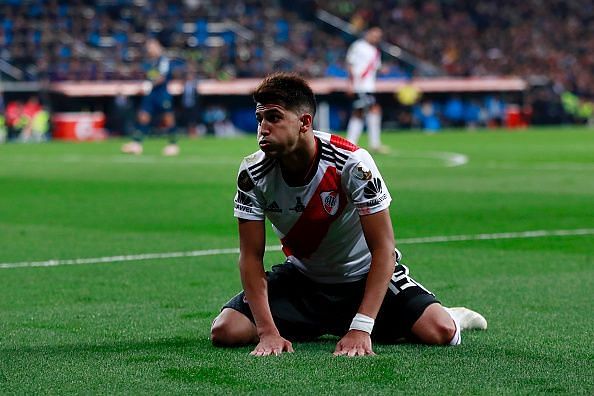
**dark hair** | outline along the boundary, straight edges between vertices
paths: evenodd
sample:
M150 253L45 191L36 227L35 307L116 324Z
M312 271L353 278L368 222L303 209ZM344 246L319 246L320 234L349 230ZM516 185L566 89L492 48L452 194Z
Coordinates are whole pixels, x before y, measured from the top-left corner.
M290 73L281 73L269 74L253 92L253 98L256 103L267 104L273 103L279 104L291 111L307 112L314 116L316 111L316 101L315 96L311 88L305 79L296 74Z
M160 47L165 47L164 41L159 37L157 36L151 35L146 38L146 42L153 41L157 43Z

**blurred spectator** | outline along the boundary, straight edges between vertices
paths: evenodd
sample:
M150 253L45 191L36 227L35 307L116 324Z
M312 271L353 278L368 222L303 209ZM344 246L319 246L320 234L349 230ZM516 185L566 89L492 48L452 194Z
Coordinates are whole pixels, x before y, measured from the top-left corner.
M444 104L443 114L449 126L460 127L465 125L464 103L460 97L456 95L454 95L446 101L445 106Z
M238 135L239 131L236 130L233 124L230 120L227 112L223 106L219 105L210 105L205 109L204 116L204 120L207 126L207 131L213 134L217 137L232 137Z
M8 133L6 137L10 140L16 140L24 142L38 142L47 139L49 128L49 112L40 104L37 96L31 96L24 104L19 101L13 101L8 103L6 110L6 124Z
M26 121L26 124L21 133L20 137L22 141L27 142L31 141L38 142L48 139L49 123L49 112L41 105L37 96L31 96L27 101L23 107L23 115Z
M485 120L486 126L491 127L495 127L502 126L505 116L505 102L499 97L493 95L489 95L484 98Z
M134 111L134 107L130 97L124 94L121 90L114 98L112 103L108 110L107 119L108 128L111 132L125 136L131 136L133 129Z
M188 135L193 136L197 136L201 135L205 132L201 125L201 113L199 103L199 97L197 89L199 83L195 72L189 69L186 73L181 96L180 113L180 126L187 127Z
M7 130L6 123L6 119L3 112L1 112L0 115L0 143L4 143L7 139L8 132Z
M441 128L441 122L436 104L431 101L427 100L423 100L420 104L415 105L413 108L413 116L416 125L420 126L420 128L428 132L438 132Z
M12 140L19 137L23 129L26 125L26 120L23 114L23 102L15 100L7 103L5 116L6 118L6 124L8 132L8 140Z
M479 126L484 126L484 121L485 119L484 112L479 103L476 99L472 99L464 103L464 123L467 128L475 128Z
M567 115L573 118L571 121L575 121L578 122L583 121L587 121L591 126L594 122L594 101L588 101L568 91L566 91L561 94L561 103Z

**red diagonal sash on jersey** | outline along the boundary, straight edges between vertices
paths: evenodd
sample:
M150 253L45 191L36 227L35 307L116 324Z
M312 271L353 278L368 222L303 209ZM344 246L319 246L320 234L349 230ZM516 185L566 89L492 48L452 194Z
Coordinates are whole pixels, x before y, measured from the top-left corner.
M379 49L376 49L376 53L374 57L367 66L366 68L361 75L361 78L365 78L369 73L377 67L377 61L378 61L380 57L380 53Z
M321 181L301 215L297 221L291 229L281 241L283 245L283 251L287 257L292 255L298 258L309 258L311 254L317 250L322 240L326 235L331 225L341 214L346 204L346 196L341 187L340 176L334 167L329 167L326 171ZM330 215L324 208L324 203L322 200L321 193L332 191L338 192L339 200L338 205L338 209L334 215Z

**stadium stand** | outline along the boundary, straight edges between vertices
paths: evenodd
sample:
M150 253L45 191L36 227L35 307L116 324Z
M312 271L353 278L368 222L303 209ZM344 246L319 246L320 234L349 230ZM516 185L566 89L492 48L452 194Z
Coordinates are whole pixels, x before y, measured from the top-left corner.
M174 61L174 78L182 79L186 69L194 70L201 80L228 81L260 77L274 71L294 71L311 78L347 78L344 58L348 46L368 25L382 26L387 44L397 46L405 56L387 52L380 78L406 80L424 75L424 70L407 59L417 59L441 77L520 77L532 86L545 87L528 98L531 104L554 116L545 121L564 121L563 111L578 119L592 118L592 107L582 106L584 99L590 102L594 97L594 4L589 0L549 1L528 0L520 3L508 0L498 2L461 0L439 1L401 0L342 0L330 2L307 0L243 0L231 2L220 0L6 0L0 6L0 76L4 82L24 82L139 81L144 79L144 43L147 37L159 37ZM453 98L442 98L435 102L419 103L420 108L410 112L416 125L423 125L428 121L413 114L437 113L445 125L459 125L459 115L445 112ZM478 99L464 101L464 123L487 124L488 105L495 102L500 108L503 98L492 96ZM319 15L324 12L339 23L334 25ZM578 99L567 101L569 92ZM491 119L501 119L500 111ZM348 31L339 27L348 25Z
M341 57L346 43L326 33L316 31L313 24L300 19L296 13L283 11L274 1L238 1L231 4L217 0L201 2L187 1L164 2L155 0L139 1L124 0L116 1L73 1L13 0L0 7L0 41L2 45L2 57L24 72L27 80L48 78L53 81L76 80L137 80L143 78L142 66L143 56L142 46L147 36L157 36L172 53L192 64L202 77L223 79L262 76L274 70L292 70L311 76L324 76L327 62Z
M547 1L531 0L520 2L505 0L494 2L485 0L479 1L458 0L446 1L403 1L391 0L379 2L370 0L324 2L324 8L361 29L372 24L384 27L388 41L396 43L419 57L439 66L447 75L460 76L472 76L515 75L530 79L548 78L567 89L579 95L593 97L594 90L594 2L587 0L562 1L558 0Z
M27 79L40 79L47 75L52 80L142 79L142 45L147 35L157 35L182 59L195 63L203 76L223 78L261 76L274 70L292 70L314 77L345 74L342 62L349 38L321 28L314 23L313 12L294 12L302 8L317 9L312 1L239 1L230 3L219 0L197 1L69 0L9 0L0 7L0 38L3 59L25 72ZM458 0L448 1L349 1L319 2L322 8L349 22L356 32L372 24L384 27L387 40L440 67L444 74L458 76L515 75L529 78L546 76L578 95L591 96L594 85L594 4L589 0L547 1L530 0L519 3L509 0L499 2Z

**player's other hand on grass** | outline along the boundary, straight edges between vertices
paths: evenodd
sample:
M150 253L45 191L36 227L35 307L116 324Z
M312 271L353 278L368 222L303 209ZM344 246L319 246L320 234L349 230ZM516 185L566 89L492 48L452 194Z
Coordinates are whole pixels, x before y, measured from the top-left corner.
M260 337L260 341L254 350L249 354L255 356L266 356L273 355L277 356L284 352L294 352L291 342L285 339L279 335L269 335Z
M350 330L338 343L334 352L334 356L346 356L351 357L356 356L375 355L372 349L372 345L370 335L364 331L354 330Z

